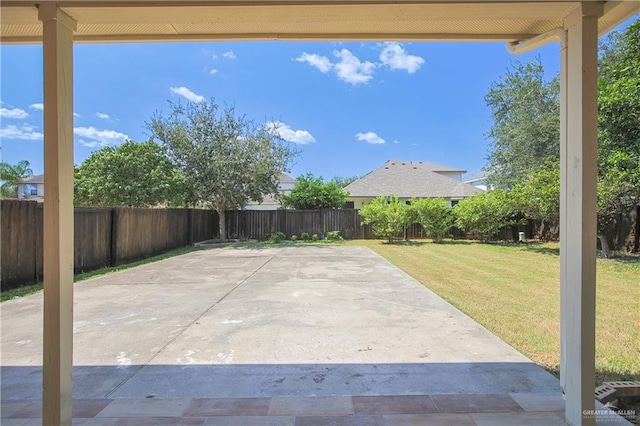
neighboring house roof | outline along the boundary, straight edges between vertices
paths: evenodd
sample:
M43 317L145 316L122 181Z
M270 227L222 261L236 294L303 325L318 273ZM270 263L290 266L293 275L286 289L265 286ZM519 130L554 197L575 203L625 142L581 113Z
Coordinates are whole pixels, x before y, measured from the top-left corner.
M465 183L478 181L482 180L486 180L487 174L484 170L477 170L477 171L470 173L465 174L462 179Z
M387 161L384 165L345 187L345 191L349 192L350 197L362 197L395 196L406 198L414 197L419 198L436 197L459 198L472 196L484 191L464 183L458 180L439 174L438 171L464 171L457 169L425 162L407 162L394 159Z
M36 175L25 178L18 181L18 183L25 184L44 184L44 175L42 174L40 175Z
M295 179L288 175L283 173L281 173L280 176L280 183L294 183L296 182Z

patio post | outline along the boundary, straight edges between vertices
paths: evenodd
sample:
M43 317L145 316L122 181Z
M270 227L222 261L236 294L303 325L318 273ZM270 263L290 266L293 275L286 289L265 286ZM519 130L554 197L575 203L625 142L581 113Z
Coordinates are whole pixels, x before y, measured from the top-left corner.
M73 305L73 282L74 262L73 253L74 235L73 183L73 32L76 28L76 22L57 7L57 3L41 3L38 10L38 18L43 24L44 100L44 167L45 171L43 265L44 274L43 375L43 425L71 425L72 419Z
M561 77L561 244L561 383L566 400L565 419L570 425L595 425L595 419L589 411L595 409L595 303L596 281L597 135L597 74L598 18L603 14L603 2L585 2L564 19L564 27L567 32L567 43L562 46Z

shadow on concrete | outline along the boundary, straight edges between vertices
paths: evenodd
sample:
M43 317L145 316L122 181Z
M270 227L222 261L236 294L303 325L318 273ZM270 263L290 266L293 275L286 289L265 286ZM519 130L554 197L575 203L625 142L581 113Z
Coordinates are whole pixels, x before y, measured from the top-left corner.
M153 365L91 366L75 366L73 371L74 397L79 399L120 398L187 398L301 396L395 395L463 394L501 394L513 392L540 393L560 393L558 380L535 363L427 363L331 364L271 364ZM3 401L13 400L40 399L42 387L42 367L2 366L1 371Z

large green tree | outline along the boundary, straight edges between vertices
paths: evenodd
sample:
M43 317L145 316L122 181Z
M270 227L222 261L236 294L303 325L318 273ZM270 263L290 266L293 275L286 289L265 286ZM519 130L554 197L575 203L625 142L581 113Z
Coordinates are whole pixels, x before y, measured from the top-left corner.
M640 20L636 20L622 32L614 32L604 40L601 46L598 87L599 91L599 143L598 174L598 235L604 256L609 257L609 234L614 224L640 203Z
M489 181L499 188L513 188L512 201L516 201L523 212L531 217L553 220L559 215L559 172L558 168L559 140L558 77L546 83L541 63L518 64L490 88L486 101L492 110L494 122L489 135L492 140L492 151L488 158ZM599 92L598 179L598 236L605 256L609 256L609 243L615 223L630 213L640 201L640 21L636 20L623 31L613 32L603 40L600 51L598 88Z
M0 186L1 198L17 198L17 184L22 179L33 175L33 173L29 162L25 160L22 160L13 165L3 161L0 162L0 180L2 183Z
M340 176L334 176L331 180L330 182L332 182L336 183L339 187L343 188L347 186L351 183L361 178L361 176L356 175L354 176L350 176L346 177Z
M231 209L243 209L250 200L261 201L265 194L277 193L281 173L289 172L290 166L298 151L280 137L273 128L257 124L243 116L237 116L233 107L221 108L213 100L207 102L180 104L170 104L170 112L166 117L161 113L154 114L147 125L153 137L164 144L172 161L185 176L190 187L202 202L211 206L219 213L220 240L226 240L225 211Z
M527 63L516 63L497 82L493 83L485 99L492 112L493 125L488 134L491 144L491 151L488 156L487 181L496 188L508 189L514 186L521 178L546 161L556 160L559 156L559 77L546 81L543 66L539 61Z
M312 173L307 173L296 178L296 185L292 191L282 197L282 203L284 207L292 208L301 210L308 209L332 209L344 207L348 193L344 191L340 185L334 181L324 182L322 176L314 177Z
M120 206L147 207L161 205L183 205L187 202L184 191L185 185L185 178L173 165L166 155L163 147L152 141L140 143L129 140L116 147L105 147L91 154L75 171L75 205L91 207L100 206Z

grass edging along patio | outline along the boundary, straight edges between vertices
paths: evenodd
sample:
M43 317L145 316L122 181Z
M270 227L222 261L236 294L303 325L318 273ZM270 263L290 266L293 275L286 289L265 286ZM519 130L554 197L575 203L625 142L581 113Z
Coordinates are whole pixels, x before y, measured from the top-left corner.
M559 371L560 347L559 322L559 245L555 243L517 245L482 244L461 240L435 244L425 241L415 241L390 245L374 240L360 240L347 243L367 246L387 259L488 329L538 364L557 376ZM637 278L640 274L640 256L631 255L620 259L597 259L596 335L596 383L640 380L640 351L636 324L640 323L640 311L636 303L640 298L640 289Z
M206 247L196 246L191 247L185 247L177 249L145 259L134 262L116 266L99 269L74 275L74 283L82 281L99 276L154 262L200 250L206 249ZM16 298L26 296L37 292L43 290L43 283L39 282L35 284L8 290L0 293L0 300L2 302Z
M215 242L211 241L195 244L192 246L175 249L159 255L133 262L116 266L103 268L87 272L76 274L74 277L74 283L107 274L158 261L200 250L206 250L231 246L236 247L254 247L269 246L275 244L282 246L293 246L297 244L306 245L333 244L339 244L341 241L292 241L287 240L277 243L250 241L241 241ZM11 289L0 293L0 302L26 296L37 292L43 290L43 283L39 282L34 284Z

